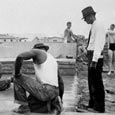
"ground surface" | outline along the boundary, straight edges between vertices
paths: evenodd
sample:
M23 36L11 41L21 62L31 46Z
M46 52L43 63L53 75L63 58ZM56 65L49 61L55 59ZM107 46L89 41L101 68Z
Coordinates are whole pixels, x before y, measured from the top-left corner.
M77 96L80 97L79 100L78 104L77 102L77 107L82 108L83 103L84 104L86 105L88 104L89 94L88 90L87 75L87 65L83 64L78 62L77 64L77 68L78 72L77 71L78 75L77 74L78 78L78 92ZM106 113L111 114L109 113L114 113L115 111L115 75L113 72L112 74L108 76L107 73L108 72L103 72L102 77L103 75L103 81L105 88L105 103Z
M70 111L74 112L73 111L75 112L75 106L74 106L76 101L75 100L76 98L75 93L76 95L75 91L76 93L75 78L77 77L73 76L63 76L64 83L65 87L64 98L63 96L64 100L63 98L64 104L63 103L64 109L64 113L67 112L72 112ZM0 115L16 115L10 111L13 111L11 110L18 107L19 105L15 103L14 104L13 91L13 84L10 85L12 86L8 89L4 91L1 91L0 94ZM1 78L4 79L11 77L10 75L5 75ZM37 114L33 114L31 115L35 115Z
M76 107L82 107L82 104L87 104L88 102L88 97L89 99L88 93L87 76L87 65L81 64L83 63L77 63L77 72L75 76L63 76L64 83L65 85L64 102L64 113L63 111L62 115L94 115L96 114L103 115L103 114L95 113L91 113L87 111L83 110L85 111L82 113L80 113L76 112ZM107 73L103 72L103 80L105 88L106 98L106 113L104 113L104 115L114 115L115 113L115 75L113 74L109 76L107 76ZM19 105L14 103L13 100L13 83L10 88L5 91L0 92L0 115L18 115L20 114L15 114L11 112L12 110L13 109L19 106ZM33 113L30 115L43 115L41 114L37 114ZM2 78L7 78L5 77L4 77ZM9 77L8 75L7 77Z

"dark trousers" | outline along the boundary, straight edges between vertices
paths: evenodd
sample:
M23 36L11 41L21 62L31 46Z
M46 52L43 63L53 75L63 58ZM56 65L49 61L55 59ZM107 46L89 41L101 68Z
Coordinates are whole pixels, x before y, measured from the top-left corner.
M90 67L90 66L92 59L93 55L93 51L88 51L87 55L88 57L88 78L89 94L90 98L89 101L89 105L90 107L95 109L96 110L101 111L99 112L104 112L105 110L105 96L104 87L102 79L102 72L103 62L103 58L98 59L97 65L96 68L94 68Z
M37 81L34 79L24 75L22 75L19 77L14 79L14 95L15 101L21 104L29 105L28 104L26 92L30 92L28 93L30 94L37 98L38 100L43 101L48 101L53 99L59 95L59 91L58 87L53 86L46 84L42 84Z
M63 97L64 87L62 78L60 76L59 79L59 88L57 87L46 84L42 84L37 81L34 79L24 75L22 75L19 77L14 79L14 98L17 103L22 104L29 105L31 112L44 113L46 113L51 110L48 109L49 103L53 108L50 109L58 108L61 109L58 102L57 98L60 94L61 100ZM29 92L29 97L27 97L26 92ZM58 89L61 88L61 90Z
M33 96L31 95L29 95L28 100L29 106L32 112L39 113L47 113L48 109L47 111L47 105L46 107L47 103L46 101L44 102L39 100ZM64 88L64 83L62 77L61 78L60 74L58 74L58 78L59 90L59 95L61 99L61 100L63 104L63 100ZM52 100L51 103L51 109L52 111L54 107L55 109L55 105L59 105L54 102L57 100Z

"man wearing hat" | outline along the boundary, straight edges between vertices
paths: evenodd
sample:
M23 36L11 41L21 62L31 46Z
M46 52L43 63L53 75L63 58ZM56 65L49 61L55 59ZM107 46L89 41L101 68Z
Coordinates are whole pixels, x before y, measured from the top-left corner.
M45 104L46 107L47 105L47 110L41 110L40 112L54 112L58 115L61 111L61 100L59 96L59 87L60 83L58 83L58 65L55 58L50 54L46 52L46 51L50 48L42 43L41 43L34 45L34 46L32 50L19 54L16 59L15 63L15 67L14 84L14 98L17 103L21 104L18 109L15 109L14 112L21 113L26 113L32 111L31 108L33 106L29 106L28 99L26 95L26 91L27 92L31 95L30 96L35 98L40 102L46 103ZM24 60L28 60L32 58L35 71L35 79L32 78L22 74L20 72L22 64ZM61 83L63 87L63 82L61 78ZM38 110L39 111L39 108L37 108ZM40 105L42 104L40 103L39 103ZM52 109L53 107L53 111ZM63 94L63 91L62 92Z
M90 98L89 99L89 103L88 108L91 108L88 110L91 110L97 112L101 112L101 113L105 112L105 95L103 82L102 77L103 58L103 56L102 52L105 44L105 29L103 25L96 19L96 13L92 7L90 6L87 7L82 10L82 12L84 21L88 24L91 24L91 27L88 42L87 48L88 64L88 78L89 94Z

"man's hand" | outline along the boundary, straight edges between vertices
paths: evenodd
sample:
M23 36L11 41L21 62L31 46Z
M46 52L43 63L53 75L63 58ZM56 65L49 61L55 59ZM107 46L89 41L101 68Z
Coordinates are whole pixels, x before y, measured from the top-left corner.
M97 62L92 61L90 65L91 68L96 68L97 64Z

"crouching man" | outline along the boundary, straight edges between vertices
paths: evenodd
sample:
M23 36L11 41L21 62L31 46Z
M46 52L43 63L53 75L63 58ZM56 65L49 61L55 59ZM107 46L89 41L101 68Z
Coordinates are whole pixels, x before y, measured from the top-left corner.
M39 107L41 104L41 102L46 104L44 105L47 106L47 112L53 113L60 114L61 110L61 99L59 95L59 86L58 79L59 81L58 74L58 65L55 58L50 54L46 52L49 48L49 47L41 43L34 45L33 49L30 50L30 51L19 54L16 59L15 63L15 67L14 84L14 98L17 103L21 104L18 109L13 110L14 112L19 113L24 113L31 112L30 100L34 98L38 100L40 103ZM21 67L24 60L28 60L32 58L35 71L35 79L32 78L28 76L24 75L20 73ZM62 81L62 86L61 95L63 95L63 83ZM26 93L27 91L30 95L31 96L27 97ZM43 109L42 112L44 112ZM39 109L38 107L37 109ZM28 99L29 98L31 99ZM46 110L45 111L46 113Z

